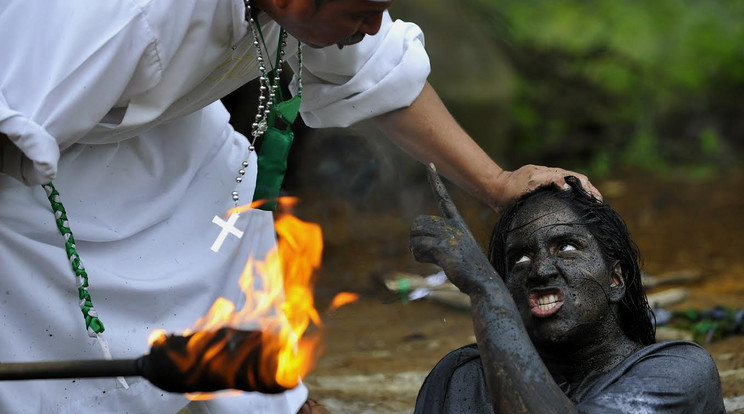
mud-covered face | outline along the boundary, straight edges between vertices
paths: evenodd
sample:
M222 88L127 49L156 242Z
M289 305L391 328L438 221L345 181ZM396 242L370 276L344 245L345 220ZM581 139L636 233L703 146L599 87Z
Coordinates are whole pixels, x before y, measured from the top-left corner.
M517 213L505 243L506 271L505 280L519 310L526 328L534 344L538 347L561 344L582 343L590 340L603 330L598 327L612 317L608 293L612 281L612 273L595 238L585 225L578 224L580 218L561 200L544 198L527 204Z

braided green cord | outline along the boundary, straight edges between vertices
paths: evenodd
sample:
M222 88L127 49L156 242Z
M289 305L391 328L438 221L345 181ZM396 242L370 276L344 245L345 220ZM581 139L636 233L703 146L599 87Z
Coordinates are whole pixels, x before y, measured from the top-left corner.
M88 276L81 261L75 245L75 241L67 219L66 212L61 200L58 192L51 182L43 186L54 213L57 226L59 230L65 239L65 249L75 274L78 287L79 305L84 316L85 324L89 336L94 337L98 334L102 333L105 329L102 321L98 318L98 314L93 305L91 297L88 291Z

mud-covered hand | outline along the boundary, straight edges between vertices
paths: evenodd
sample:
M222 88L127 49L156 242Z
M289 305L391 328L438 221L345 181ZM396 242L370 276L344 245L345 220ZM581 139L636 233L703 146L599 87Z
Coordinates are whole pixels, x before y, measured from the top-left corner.
M452 201L433 164L429 164L427 169L429 181L443 216L418 216L411 225L409 247L417 261L437 264L442 268L450 280L454 284L463 292L469 294L498 282L499 278Z

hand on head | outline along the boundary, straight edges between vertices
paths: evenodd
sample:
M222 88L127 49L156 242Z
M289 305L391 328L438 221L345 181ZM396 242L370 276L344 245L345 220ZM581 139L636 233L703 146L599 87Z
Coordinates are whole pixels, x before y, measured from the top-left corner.
M504 170L499 177L501 189L501 195L495 208L500 212L507 206L511 204L522 195L530 192L543 185L553 183L561 188L568 189L565 179L568 176L574 176L579 179L583 187L587 192L598 200L602 201L602 195L591 183L585 175L558 168L530 165L525 165L514 171L508 171Z

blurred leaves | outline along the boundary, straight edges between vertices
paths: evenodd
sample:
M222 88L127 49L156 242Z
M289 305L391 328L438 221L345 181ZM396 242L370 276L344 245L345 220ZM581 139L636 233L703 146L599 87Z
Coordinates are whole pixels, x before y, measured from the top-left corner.
M456 8L460 16L469 13L468 26L481 27L491 38L459 38L460 48L467 48L476 42L480 49L498 48L513 69L500 79L508 93L498 105L491 105L491 111L507 111L507 127L502 130L505 154L492 154L510 168L522 163L556 164L601 175L621 166L663 173L681 171L692 178L705 178L728 166L739 165L744 145L744 3L740 0L657 0L652 2L605 0L466 0L457 6L448 1L450 13ZM465 123L464 127L480 141L495 139L486 131L479 131L478 126ZM420 0L408 18L414 21L431 6ZM441 24L424 25L427 36ZM442 96L457 112L458 100L448 100L446 93ZM433 74L442 69L433 57ZM437 49L438 43L427 42L428 50ZM483 77L484 85L493 82ZM446 50L455 50L449 43Z

